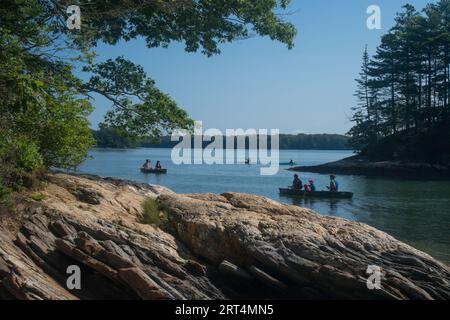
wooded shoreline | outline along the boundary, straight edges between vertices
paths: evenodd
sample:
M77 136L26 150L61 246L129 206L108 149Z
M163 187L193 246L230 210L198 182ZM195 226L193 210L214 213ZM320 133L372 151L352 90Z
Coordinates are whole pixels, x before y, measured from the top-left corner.
M352 150L352 147L348 145L349 140L348 136L337 134L279 134L279 150ZM150 148L174 148L180 141L171 141L171 136L164 136L157 140L148 137L140 138L140 139L124 136L112 128L102 126L101 129L93 132L94 137L96 141L95 146L98 148L137 148L141 147ZM192 141L196 139L202 140L202 147L204 148L212 142L210 141L203 141L204 137L195 136L191 136ZM249 139L252 137L258 139L258 135L254 136L245 136L245 147L249 148ZM223 146L226 147L226 138L224 135L223 140ZM268 139L268 148L271 148L271 139ZM238 136L236 136L234 146L237 146L237 141Z

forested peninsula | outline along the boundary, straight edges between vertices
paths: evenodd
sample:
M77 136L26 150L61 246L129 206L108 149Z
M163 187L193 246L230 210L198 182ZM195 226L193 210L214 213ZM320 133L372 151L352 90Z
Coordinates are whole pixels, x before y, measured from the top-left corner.
M325 173L360 174L380 177L385 176L450 179L450 2L444 0L429 4L420 12L411 5L405 5L402 12L398 13L393 27L383 36L375 54L371 56L367 47L363 54L361 72L356 80L357 88L355 95L357 103L353 108L352 120L354 124L349 133L351 147L359 152L359 156L317 167L300 167L293 170Z

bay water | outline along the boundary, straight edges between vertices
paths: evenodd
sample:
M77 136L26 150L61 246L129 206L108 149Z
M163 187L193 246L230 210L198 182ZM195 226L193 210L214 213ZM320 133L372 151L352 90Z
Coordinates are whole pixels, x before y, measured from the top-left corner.
M354 193L354 198L350 200L324 199L303 199L280 196L278 188L291 185L294 173L286 170L289 167L280 167L279 174L272 176L260 176L260 165L245 165L241 158L241 164L229 165L174 165L171 160L171 149L114 149L96 149L91 151L92 158L86 161L77 171L105 177L112 177L165 186L178 193L210 193L237 192L261 195L283 203L309 208L323 215L339 217L368 224L389 234L445 262L450 264L450 181L408 181L380 178L370 178L359 176L337 176L341 191L349 191ZM352 151L281 150L280 155L280 163L289 162L292 158L298 165L316 165L339 160L352 155ZM141 173L140 168L146 159L151 159L153 166L158 159L168 171L168 175L154 175ZM313 178L318 190L325 190L329 182L328 175L309 173L298 173L304 183Z

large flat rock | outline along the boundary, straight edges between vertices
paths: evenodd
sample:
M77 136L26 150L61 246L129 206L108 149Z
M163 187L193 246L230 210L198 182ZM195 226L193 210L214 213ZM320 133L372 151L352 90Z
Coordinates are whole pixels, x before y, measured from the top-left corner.
M0 298L7 299L243 299L247 298L278 299L450 299L450 272L448 266L382 232L363 224L319 215L309 210L281 204L262 197L231 193L220 195L178 195L165 188L111 179L61 174L52 174L42 193L47 197L42 201L24 200L17 205L17 222L13 228L10 223L0 222ZM168 218L168 222L161 228L143 224L142 202L148 198L157 199L161 210ZM72 265L80 266L82 278L80 291L67 288L67 268ZM368 266L375 266L381 269L380 290L370 290L367 285Z

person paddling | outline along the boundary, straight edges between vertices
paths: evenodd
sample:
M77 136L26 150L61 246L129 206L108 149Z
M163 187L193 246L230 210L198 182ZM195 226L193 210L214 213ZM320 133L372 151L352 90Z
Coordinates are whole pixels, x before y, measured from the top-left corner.
M338 192L339 186L337 180L336 182L336 178L335 175L330 175L330 183L329 187L327 187L330 191L331 192Z
M294 177L294 179L292 187L295 190L302 190L303 186L302 182L297 174L295 174Z
M155 167L157 169L162 169L162 166L159 160L158 160Z
M151 169L151 160L148 160L148 158L144 164L143 164L142 168L147 170Z

